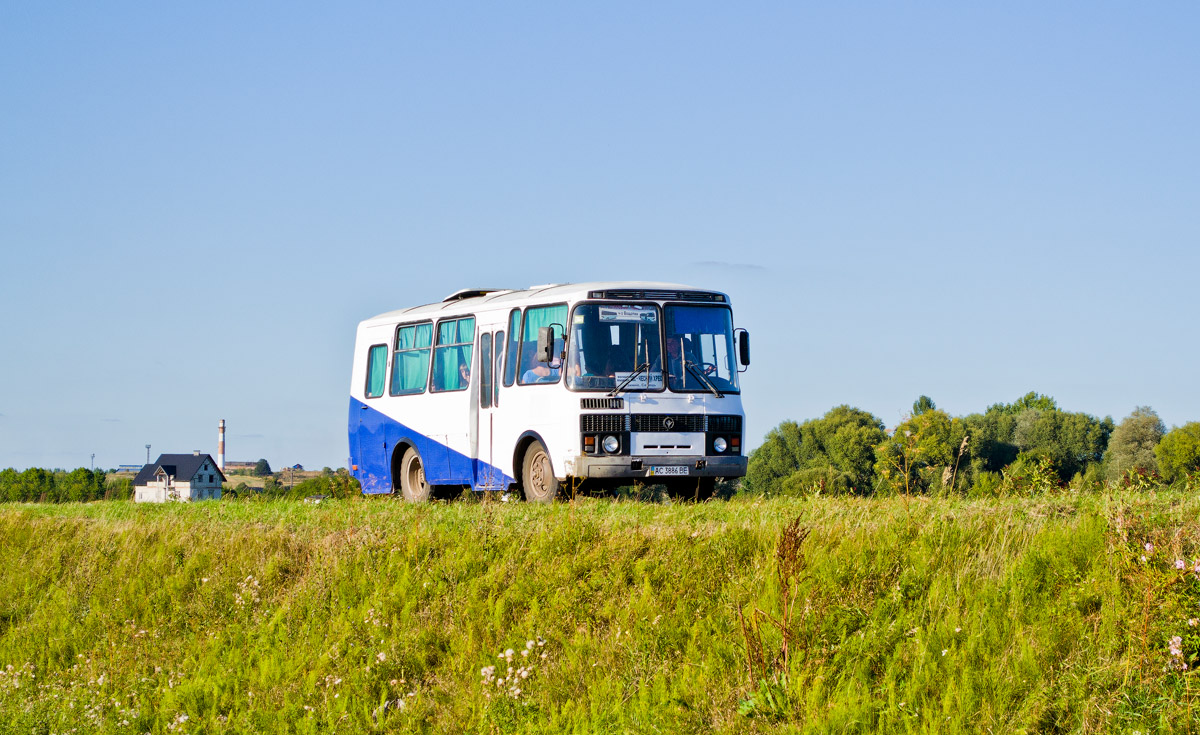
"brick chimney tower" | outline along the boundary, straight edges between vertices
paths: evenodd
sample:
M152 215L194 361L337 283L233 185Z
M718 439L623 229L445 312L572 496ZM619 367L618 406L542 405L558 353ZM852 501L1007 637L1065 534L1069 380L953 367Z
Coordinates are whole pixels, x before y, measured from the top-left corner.
M225 467L225 419L219 420L219 429L217 451L217 464L219 469L223 474Z

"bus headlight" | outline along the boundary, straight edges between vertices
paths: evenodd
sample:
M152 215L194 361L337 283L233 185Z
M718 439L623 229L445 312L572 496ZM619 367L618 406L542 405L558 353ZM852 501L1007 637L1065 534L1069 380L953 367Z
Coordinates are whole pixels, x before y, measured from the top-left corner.
M713 446L714 450L718 453L722 453L727 449L727 443L724 437L716 437L713 442Z
M612 454L617 452L620 447L620 443L617 437L612 435L606 435L602 441L602 446L605 452Z

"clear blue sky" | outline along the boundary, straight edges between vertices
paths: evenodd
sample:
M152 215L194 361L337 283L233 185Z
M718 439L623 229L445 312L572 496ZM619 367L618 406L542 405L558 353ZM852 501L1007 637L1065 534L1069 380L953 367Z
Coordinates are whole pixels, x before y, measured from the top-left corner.
M895 424L921 393L958 416L1038 390L1067 408L1120 419L1138 405L1151 405L1169 425L1200 419L1196 314L1200 203L1200 7L1193 3L674 3L233 3L111 3L6 3L0 13L0 466L105 467L144 461L145 452L215 451L217 420L229 421L229 459L316 466L344 464L351 349L356 321L386 310L433 301L460 288L619 278L667 280L726 290L734 297L736 323L754 334L754 363L744 382L752 445L783 419L805 420L847 402Z

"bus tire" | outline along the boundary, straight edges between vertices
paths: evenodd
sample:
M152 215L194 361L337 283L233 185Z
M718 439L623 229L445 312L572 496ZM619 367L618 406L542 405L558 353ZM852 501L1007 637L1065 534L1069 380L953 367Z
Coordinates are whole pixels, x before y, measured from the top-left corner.
M428 501L431 497L433 488L426 480L424 468L419 455L415 448L410 447L405 452L401 462L400 481L402 496L408 502L418 503Z
M547 450L541 442L535 440L527 447L522 464L522 488L526 502L550 503L555 499L559 492L560 484L554 476L551 462Z

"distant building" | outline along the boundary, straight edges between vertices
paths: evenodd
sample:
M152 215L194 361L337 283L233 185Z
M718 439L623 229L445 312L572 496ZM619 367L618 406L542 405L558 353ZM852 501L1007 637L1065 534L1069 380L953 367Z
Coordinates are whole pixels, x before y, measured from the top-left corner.
M197 451L190 454L162 454L155 462L145 465L134 479L134 502L194 501L212 499L219 500L222 494L222 484L226 479L211 456Z

